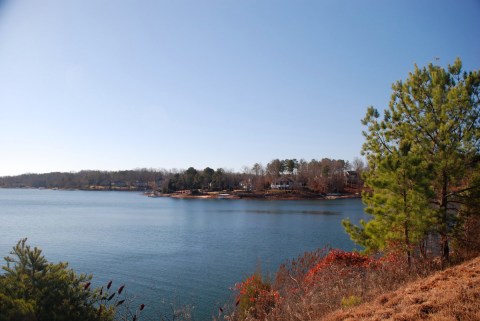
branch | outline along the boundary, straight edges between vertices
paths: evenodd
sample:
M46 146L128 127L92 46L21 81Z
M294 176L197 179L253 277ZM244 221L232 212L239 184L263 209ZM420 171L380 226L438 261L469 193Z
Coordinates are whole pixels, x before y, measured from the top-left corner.
M435 136L432 136L431 133L426 130L412 115L410 110L407 106L403 99L401 99L401 103L407 113L407 115L413 123L415 123L424 134L425 134L438 146L440 145Z
M385 141L382 137L378 132L377 130L375 133L380 142L389 153L392 154L392 152L388 145L387 145Z
M446 197L448 197L456 195L462 197L461 195L457 195L463 193L467 191L476 189L480 189L480 186L471 186L473 187L469 187L458 191L452 191L452 192L447 194Z

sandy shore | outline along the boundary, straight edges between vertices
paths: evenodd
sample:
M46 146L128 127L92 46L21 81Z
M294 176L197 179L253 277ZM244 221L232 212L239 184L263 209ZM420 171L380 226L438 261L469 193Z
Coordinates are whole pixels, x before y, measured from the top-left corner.
M235 192L213 193L201 193L197 194L185 193L178 193L158 194L157 197L168 197L180 199L247 199L270 200L326 200L350 198L359 198L362 196L358 193L320 194L310 193L288 192L262 193L249 193L241 191L233 191Z

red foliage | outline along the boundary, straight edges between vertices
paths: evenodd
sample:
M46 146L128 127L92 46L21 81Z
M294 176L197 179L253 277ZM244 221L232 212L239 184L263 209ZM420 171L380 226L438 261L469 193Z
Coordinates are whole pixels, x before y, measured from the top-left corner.
M329 250L325 249L306 253L297 259L292 260L282 265L276 275L272 285L263 281L261 275L255 274L235 286L237 292L236 311L238 320L244 320L247 316L262 319L276 320L286 313L291 316L295 314L290 307L315 304L317 308L325 313L340 306L343 298L351 296L355 296L364 299L372 296L386 288L393 288L400 283L410 275L403 254L395 251L389 252L381 256L368 255L357 252L348 252L336 249Z
M369 268L377 268L379 261L367 255L361 254L357 252L347 252L335 249L331 251L312 268L306 273L305 282L307 284L313 283L324 272L333 268L335 268L335 272L340 276L344 276L353 272L357 272Z
M274 307L276 303L279 299L279 295L278 291L272 291L270 285L262 280L262 277L258 274L254 274L243 282L235 284L235 288L238 293L236 306L237 305L242 315L249 313L258 317L264 313L268 313L269 310Z

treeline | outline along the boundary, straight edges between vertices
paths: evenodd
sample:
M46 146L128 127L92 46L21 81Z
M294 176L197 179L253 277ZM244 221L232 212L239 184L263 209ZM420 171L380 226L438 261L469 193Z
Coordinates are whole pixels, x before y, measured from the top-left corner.
M306 190L317 193L343 193L346 187L361 187L360 175L364 168L363 162L357 158L351 163L347 161L324 158L320 160L274 159L265 166L257 162L251 167L245 166L241 172L237 172L220 168L215 170L209 167L202 169L189 168L185 170L141 169L118 171L110 171L88 170L67 173L57 172L41 174L26 174L15 176L0 177L0 187L9 188L83 189L96 190L154 190L166 193L184 190L220 191L227 190L264 191L281 185L283 189L296 190Z
M38 174L29 173L16 176L6 176L0 178L0 187L9 188L48 188L71 189L92 189L96 188L109 189L126 189L139 190L147 188L147 182L153 182L161 180L164 172L152 169L134 169L136 170L112 171L84 170L77 172L57 172Z

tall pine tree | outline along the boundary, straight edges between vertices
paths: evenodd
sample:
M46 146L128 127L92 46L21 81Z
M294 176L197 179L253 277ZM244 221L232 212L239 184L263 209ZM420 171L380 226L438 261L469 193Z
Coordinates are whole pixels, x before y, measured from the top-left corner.
M438 238L442 262L448 261L450 253L450 240L459 226L458 216L459 210L458 199L467 196L467 192L479 187L465 185L465 175L473 168L480 149L480 75L479 71L463 72L461 60L457 59L453 65L449 65L447 69L431 64L421 69L416 66L414 70L405 81L398 81L392 86L393 92L389 107L384 113L382 121L379 112L370 106L363 124L369 128L364 134L366 139L363 149L369 163L370 170L365 174L366 185L372 189L372 194L366 194L364 200L374 219L360 227L356 227L348 222L344 224L354 240L362 239L364 244L380 244L393 238L389 233L381 233L386 230L390 231L402 223L409 222L404 228L404 247L411 248L411 231L426 233L423 227L429 226L433 229L429 232ZM396 212L394 219L385 220L386 214Z
M362 227L354 226L348 219L342 223L355 242L362 245L368 251L400 250L405 253L409 266L411 263L414 252L425 254L420 246L427 237L434 219L432 210L428 207L428 203L431 192L428 185L430 174L427 164L413 151L408 140L393 140L390 132L392 128L384 121L378 122L379 113L371 107L362 123L369 127L369 133L364 133L367 138L364 148L371 169L364 174L365 184L374 192L364 192L363 201L367 206L366 211L375 218L367 222L361 221Z

